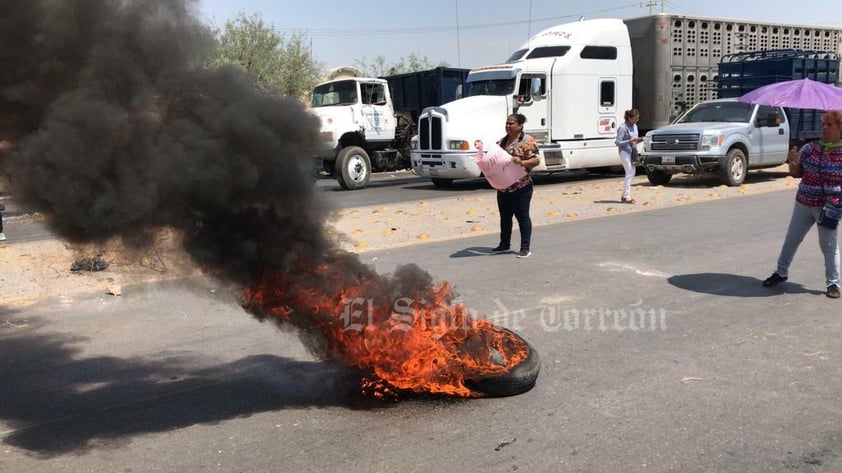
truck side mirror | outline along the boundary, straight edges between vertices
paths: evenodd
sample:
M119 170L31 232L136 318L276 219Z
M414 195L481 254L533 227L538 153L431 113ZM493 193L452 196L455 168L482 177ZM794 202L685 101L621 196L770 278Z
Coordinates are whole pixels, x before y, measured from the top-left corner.
M534 78L531 82L531 97L541 97L542 93L543 86L541 78Z

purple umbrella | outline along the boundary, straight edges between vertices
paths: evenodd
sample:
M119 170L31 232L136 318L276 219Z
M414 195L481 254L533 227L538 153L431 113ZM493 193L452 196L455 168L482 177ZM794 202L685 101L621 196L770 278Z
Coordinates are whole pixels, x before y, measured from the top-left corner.
M836 86L815 81L806 78L804 79L787 81L775 83L760 87L739 97L739 101L745 103L803 109L828 110L842 110L842 89Z

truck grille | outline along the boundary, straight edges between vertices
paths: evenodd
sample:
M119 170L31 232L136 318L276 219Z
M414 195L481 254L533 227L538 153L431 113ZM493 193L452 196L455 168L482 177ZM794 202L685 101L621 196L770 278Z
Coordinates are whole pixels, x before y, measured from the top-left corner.
M425 116L420 119L419 129L420 149L428 149L442 150L442 118L433 116L431 117Z
M694 151L699 149L699 134L661 134L657 135L653 135L650 142L650 148L654 151Z

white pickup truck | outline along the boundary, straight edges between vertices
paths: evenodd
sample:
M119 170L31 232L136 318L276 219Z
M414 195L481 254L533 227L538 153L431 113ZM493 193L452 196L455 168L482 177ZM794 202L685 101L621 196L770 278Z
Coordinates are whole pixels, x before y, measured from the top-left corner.
M717 172L722 183L731 186L742 185L748 170L776 167L786 162L790 141L790 126L785 111L780 107L746 104L733 99L717 99L697 104L672 124L647 132L643 144L643 150L640 154L640 164L645 166L647 176L650 182L657 185L666 185L674 173L694 173Z

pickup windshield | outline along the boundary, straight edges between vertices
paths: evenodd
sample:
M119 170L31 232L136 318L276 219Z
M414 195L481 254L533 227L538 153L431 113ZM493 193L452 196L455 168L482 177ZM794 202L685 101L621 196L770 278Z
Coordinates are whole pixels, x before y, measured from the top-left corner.
M327 106L350 105L357 103L357 90L356 81L350 80L338 81L320 85L315 88L312 97L311 106L315 108Z
M739 102L708 102L699 104L694 107L678 120L677 123L712 122L723 122L746 123L750 122L753 109L753 105Z

